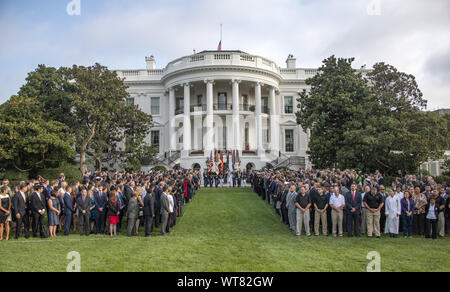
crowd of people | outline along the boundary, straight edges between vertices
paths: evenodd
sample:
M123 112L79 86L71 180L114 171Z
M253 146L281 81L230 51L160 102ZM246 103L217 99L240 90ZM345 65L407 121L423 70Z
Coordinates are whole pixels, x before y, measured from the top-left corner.
M7 179L3 180L0 190L0 241L9 239L13 227L16 240L23 234L25 238L34 237L54 237L61 233L66 236L79 230L79 235L104 234L115 236L125 227L127 236L138 236L140 226L144 229L144 236L151 236L154 230L160 228L161 235L166 236L176 223L176 218L182 216L183 206L191 201L203 182L204 187L223 187L224 183L229 187L247 187L247 180L255 192L272 206L282 222L289 226L293 233L300 236L305 228L305 236L331 234L336 237L347 233L349 237L364 235L380 238L383 232L394 238L401 232L404 237L421 236L435 239L448 233L450 224L450 206L449 189L445 184L439 185L430 177L422 181L415 175L399 175L390 186L386 186L381 172L365 176L353 170L267 170L255 171L228 170L219 174L205 170L202 175L200 170L171 170L130 173L124 172L87 172L79 183L67 184L63 173L58 179L50 181L41 177L27 182L23 181L12 189Z
M379 171L369 175L363 175L353 170L301 170L297 171L287 170L270 170L258 171L252 170L248 177L254 191L263 199L273 206L274 210L295 235L300 236L304 227L306 236L319 236L321 231L324 236L331 234L335 237L343 237L345 232L351 237L364 235L380 238L383 232L394 239L401 232L406 239L415 236L423 236L435 239L439 236L444 237L449 230L450 220L450 206L449 189L446 184L438 185L431 176L422 181L415 175L402 175L400 171L397 178L389 186L385 185L383 176Z
M41 177L27 182L23 181L12 189L7 179L3 180L0 190L0 240L8 240L13 227L16 240L23 234L25 238L34 237L54 237L61 233L67 236L79 229L80 236L87 236L91 234L107 234L115 237L122 228L126 228L126 236L138 236L139 227L143 227L145 237L151 236L154 229L160 228L162 236L167 236L170 230L176 223L176 218L182 216L183 206L192 201L196 192L200 187L201 175L199 171L189 170L173 170L169 171L156 171L132 173L123 172L86 172L81 183L68 184L63 173L57 180L50 181ZM123 217L127 219L125 224Z
M203 173L203 183L205 188L209 187L222 188L225 186L230 187L247 187L247 171L243 171L239 169L235 170L228 169L224 171L220 172L211 171L210 169L205 169Z

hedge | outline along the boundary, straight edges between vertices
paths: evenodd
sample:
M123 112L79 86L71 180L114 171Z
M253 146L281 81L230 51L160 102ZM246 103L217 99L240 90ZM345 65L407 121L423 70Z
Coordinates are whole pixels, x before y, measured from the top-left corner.
M63 163L60 167L56 168L54 168L42 169L38 171L38 174L44 178L49 180L58 179L60 174L60 173L64 173L67 182L71 184L75 182L76 181L80 181L81 177L80 171L79 171L78 167L68 163Z
M446 184L444 185L449 186L450 184L450 176L442 175L440 176L438 176L434 178L435 182L438 184Z
M10 186L14 186L19 184L22 181L27 181L29 178L29 173L27 172L22 172L15 169L9 169L2 173L2 179L8 179L10 182Z
M152 168L152 170L157 171L167 171L167 168L164 166L159 165L161 166L156 166Z

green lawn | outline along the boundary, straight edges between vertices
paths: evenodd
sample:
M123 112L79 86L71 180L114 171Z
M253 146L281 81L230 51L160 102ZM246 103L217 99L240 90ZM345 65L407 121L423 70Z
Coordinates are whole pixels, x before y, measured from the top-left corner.
M168 237L161 237L155 230L153 238L145 238L141 227L139 237L128 238L122 235L112 239L105 235L92 235L87 238L74 234L67 238L60 236L55 239L12 240L0 242L0 271L65 271L69 261L65 258L71 250L81 253L81 271L365 271L369 261L365 258L369 252L376 251L381 254L381 271L450 271L450 239L427 240L422 238L407 239L399 238L395 239L385 238L381 239L316 237L296 237L281 223L271 207L248 189L202 189L196 196L193 202L185 207L184 214Z

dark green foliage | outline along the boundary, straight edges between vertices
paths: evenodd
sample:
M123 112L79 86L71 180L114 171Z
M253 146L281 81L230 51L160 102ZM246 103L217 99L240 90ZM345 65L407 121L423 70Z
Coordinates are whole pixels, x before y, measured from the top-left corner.
M0 162L3 168L14 168L21 171L30 171L45 167L57 167L61 162L73 158L74 152L72 148L73 140L69 132L69 128L60 122L46 119L42 111L42 104L37 100L33 98L18 96L12 96L9 100L0 106Z
M60 174L64 173L67 182L72 183L77 182L75 181L80 181L81 178L79 168L76 166L72 164L65 162L60 166L56 168L40 169L38 172L39 175L46 179L52 180L54 179L58 179Z
M167 171L167 168L164 166L156 166L152 168L152 170L159 171Z
M311 90L301 92L299 96L299 110L297 114L297 122L305 129L311 129L311 137L309 145L310 159L316 168L357 168L369 173L378 169L389 174L394 173L399 169L409 172L415 172L423 161L440 158L447 146L448 132L444 118L429 112L423 112L426 102L413 76L400 72L392 66L382 63L375 64L372 70L364 76L351 67L353 59L337 59L333 56L325 60L317 75L307 80L306 83L311 86Z

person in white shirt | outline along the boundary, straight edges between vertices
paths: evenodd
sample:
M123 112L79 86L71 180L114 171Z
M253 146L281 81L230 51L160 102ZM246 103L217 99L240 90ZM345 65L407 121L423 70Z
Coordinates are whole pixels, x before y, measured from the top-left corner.
M345 199L343 195L339 193L339 187L335 187L333 191L334 191L330 198L330 202L329 204L332 210L332 232L334 237L338 236L337 235L337 226L338 228L339 236L343 238L343 209L345 206Z
M389 233L391 238L396 238L398 234L399 230L399 220L401 213L401 206L399 197L395 195L394 191L390 189L389 196L386 198L385 203L385 213L386 217L385 234Z
M404 197L404 193L402 191L401 187L398 185L396 188L395 196L399 198L399 200L403 199Z
M227 173L227 179L228 187L232 187L232 175L231 170L228 170Z

